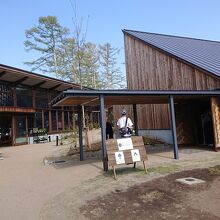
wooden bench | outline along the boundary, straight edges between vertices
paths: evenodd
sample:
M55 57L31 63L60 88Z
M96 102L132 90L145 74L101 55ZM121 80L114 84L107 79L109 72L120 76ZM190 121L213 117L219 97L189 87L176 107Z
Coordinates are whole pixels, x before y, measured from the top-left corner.
M126 164L126 165L130 164L134 164L134 169L136 166L136 162L142 161L144 168L146 174L147 172L145 162L148 159L147 156L143 141L142 136L133 136L129 138L115 139L110 139L106 141L107 157L108 165L112 167L113 168L114 176L115 180L116 178L116 172L115 170L116 166Z

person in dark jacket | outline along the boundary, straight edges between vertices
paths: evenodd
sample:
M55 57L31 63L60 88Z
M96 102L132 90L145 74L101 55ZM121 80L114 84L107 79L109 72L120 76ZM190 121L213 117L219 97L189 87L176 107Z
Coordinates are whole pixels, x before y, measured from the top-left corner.
M111 124L108 120L106 123L106 139L113 139L113 129Z

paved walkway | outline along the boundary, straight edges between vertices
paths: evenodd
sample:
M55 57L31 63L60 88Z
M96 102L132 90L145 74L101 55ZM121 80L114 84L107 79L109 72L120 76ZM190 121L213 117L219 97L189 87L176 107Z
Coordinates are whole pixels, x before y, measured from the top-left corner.
M51 165L45 166L43 162L43 158L49 155L60 147L54 146L54 143L48 143L44 144L38 144L14 147L5 147L0 149L5 160L0 160L0 219L7 220L27 220L31 219L32 220L39 219L39 214L42 206L50 199L61 193L69 190L80 185L84 181L91 179L102 173L102 162L87 161L81 162L77 161L70 166L59 168ZM210 157L214 157L220 154L212 151L205 151L199 150L185 149L180 151L180 162L185 160L189 161L198 158L204 159ZM159 152L150 154L149 157L148 167L166 163L177 163L173 158L173 152Z
M101 167L101 163L84 163L63 169L57 169L52 166L45 166L43 162L44 157L58 148L52 143L48 144L38 144L14 147L0 148L1 152L4 157L4 160L0 160L0 219L5 220L30 220L39 219L39 214L41 206L50 198L62 192L80 184L80 182L90 179L98 175L102 169Z

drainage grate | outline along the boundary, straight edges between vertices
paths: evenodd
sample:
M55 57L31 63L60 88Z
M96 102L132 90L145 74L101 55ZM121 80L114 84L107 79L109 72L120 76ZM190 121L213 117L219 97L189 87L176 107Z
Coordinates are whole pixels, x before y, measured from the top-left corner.
M204 183L206 182L203 180L191 177L188 177L184 178L176 179L176 181L184 184L190 185L194 185Z
M55 164L63 163L67 162L64 160L57 160L59 161L54 161Z

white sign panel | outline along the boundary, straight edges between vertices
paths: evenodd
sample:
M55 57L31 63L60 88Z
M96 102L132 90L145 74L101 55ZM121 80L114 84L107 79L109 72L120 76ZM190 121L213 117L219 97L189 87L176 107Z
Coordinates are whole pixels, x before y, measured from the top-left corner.
M125 163L124 154L123 152L115 152L115 153L116 164L124 164Z
M132 152L131 153L133 162L136 162L141 161L139 149L134 149L130 151Z
M119 151L125 150L129 150L133 149L133 145L132 140L131 138L125 138L121 139L117 139L117 142Z

